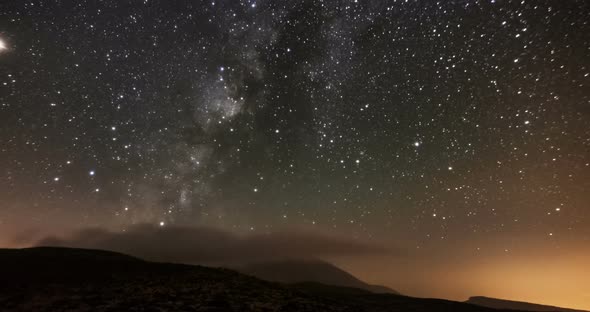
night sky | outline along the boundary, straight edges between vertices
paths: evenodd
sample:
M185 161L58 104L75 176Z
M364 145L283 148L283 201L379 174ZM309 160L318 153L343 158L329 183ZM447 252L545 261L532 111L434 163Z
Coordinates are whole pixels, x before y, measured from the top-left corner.
M212 227L244 235L268 234L285 229L329 233L397 249L399 255L376 258L334 260L365 280L386 284L408 294L463 299L468 295L493 295L590 309L589 274L584 259L590 259L590 9L589 1L531 1L321 0L99 1L3 1L0 7L0 245L14 246L14 238L39 233L45 235L92 227L122 232L139 223L162 227ZM500 287L493 278L522 289Z

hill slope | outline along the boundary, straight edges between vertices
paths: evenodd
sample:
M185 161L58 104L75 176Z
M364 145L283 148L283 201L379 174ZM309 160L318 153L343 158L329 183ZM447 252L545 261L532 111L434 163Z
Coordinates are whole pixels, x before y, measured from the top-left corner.
M314 282L329 285L358 288L377 293L399 294L399 293L387 287L378 285L370 285L360 280L351 274L327 262L316 260L287 260L280 261L250 264L237 270L264 280L291 284L309 282Z
M577 310L558 307L545 305L536 304L524 302L492 298L481 296L474 296L465 302L481 306L499 309L506 309L526 311L534 311L543 312L547 311L556 312L589 312L587 311Z
M385 294L376 294L358 289L337 287L311 283L288 286L260 280L229 270L186 265L148 262L121 254L95 250L59 248L33 248L18 250L0 250L0 279L5 287L0 287L0 306L3 311L339 311L343 312L362 311L442 311L493 312L497 310L452 301L429 299L421 299Z

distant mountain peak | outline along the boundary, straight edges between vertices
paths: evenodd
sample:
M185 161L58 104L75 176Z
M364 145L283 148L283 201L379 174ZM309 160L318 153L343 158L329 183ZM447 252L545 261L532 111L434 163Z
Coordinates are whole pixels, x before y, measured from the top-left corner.
M535 304L526 302L501 299L494 298L482 296L474 296L469 298L469 300L465 301L467 303L497 309L507 309L525 311L550 312L587 312L589 311L571 309L552 306L539 304Z
M399 293L385 286L367 284L346 271L326 261L315 259L290 259L288 260L278 260L267 262L257 262L238 268L239 271L265 280L290 284L313 282L328 285L357 288L369 291L375 293L380 293L399 294Z

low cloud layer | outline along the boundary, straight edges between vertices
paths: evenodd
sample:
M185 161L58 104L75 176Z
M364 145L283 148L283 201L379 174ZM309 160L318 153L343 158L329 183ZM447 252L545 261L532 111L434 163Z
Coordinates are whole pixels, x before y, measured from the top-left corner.
M145 225L133 227L125 232L111 232L101 229L88 229L79 231L70 236L61 238L55 237L49 237L41 240L35 245L42 246L60 246L84 248L102 249L120 252L139 257L147 260L196 264L236 264L248 262L293 258L316 258L336 256L387 254L392 251L381 247L345 237L330 236L316 233L296 231L289 231L266 234L239 235L213 228L171 227L163 228Z

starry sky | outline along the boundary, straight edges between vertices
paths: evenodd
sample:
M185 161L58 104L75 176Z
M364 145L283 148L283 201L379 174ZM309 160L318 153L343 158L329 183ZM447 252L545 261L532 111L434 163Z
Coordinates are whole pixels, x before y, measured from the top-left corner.
M404 255L393 259L346 259L334 260L355 274L409 294L462 299L467 295L497 295L590 309L590 292L583 292L584 260L590 258L590 35L590 5L587 1L475 0L438 1L414 0L305 0L113 1L31 1L0 2L0 236L0 244L10 246L21 233L57 233L91 226L121 232L134 225L213 227L236 233L271 233L285 229L333 233L394 248ZM502 290L493 279L500 275L506 280L528 291ZM533 286L567 280L572 289L540 289ZM515 275L524 267L536 268L535 278Z

